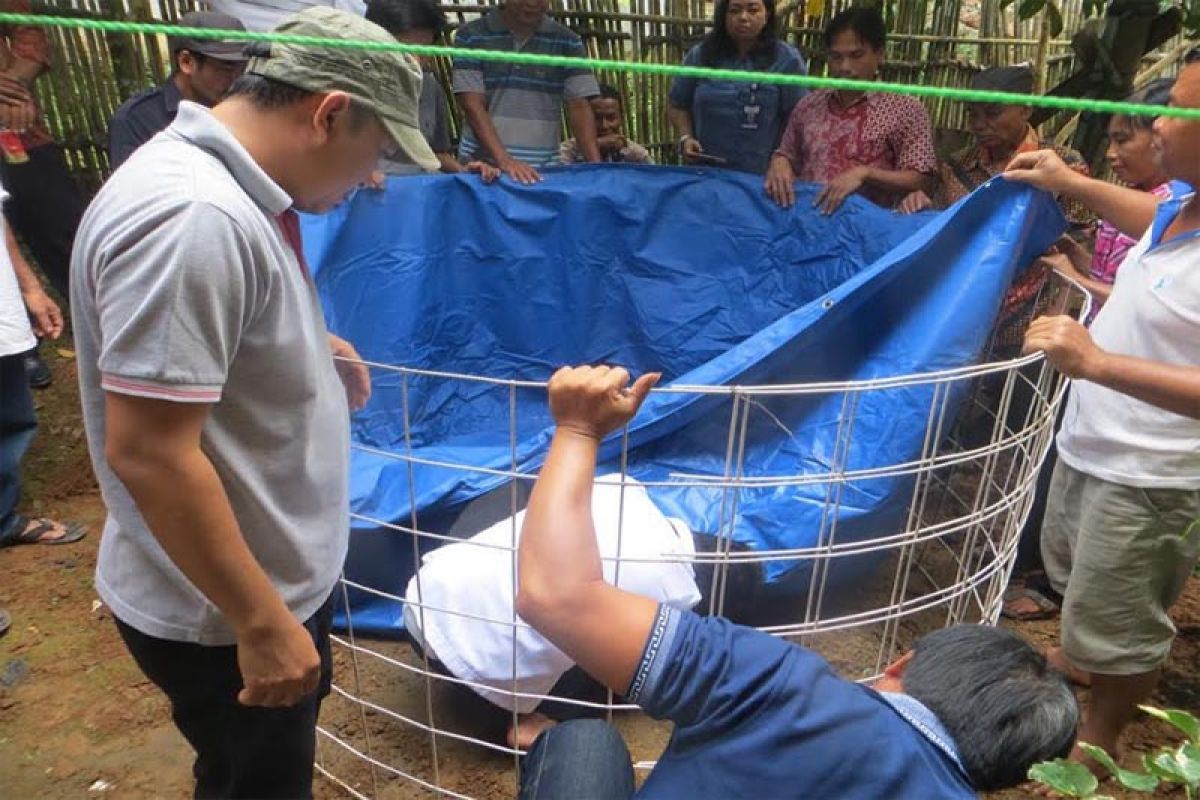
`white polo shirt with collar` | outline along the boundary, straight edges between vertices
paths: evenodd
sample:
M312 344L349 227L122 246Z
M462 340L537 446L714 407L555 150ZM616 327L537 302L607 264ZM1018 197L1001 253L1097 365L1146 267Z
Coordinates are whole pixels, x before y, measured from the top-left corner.
M105 462L105 393L120 393L174 402L211 404L201 444L216 469L248 547L297 619L309 618L332 593L347 550L349 426L345 394L332 361L318 295L298 254L299 234L291 199L258 165L230 132L200 105L184 101L173 124L138 150L99 191L80 224L72 259L72 306L82 399L89 449L108 511L96 571L97 592L118 618L147 636L216 646L234 643L233 631L222 614L176 567L151 534L130 494Z
M1183 366L1200 367L1200 231L1191 231L1163 243L1163 233L1188 202L1200 202L1194 194L1161 202L1150 230L1128 254L1117 273L1111 297L1101 309L1090 329L1095 343L1107 352ZM1070 467L1097 478L1122 485L1146 489L1200 489L1200 420L1177 414L1089 381L1074 381L1057 444L1060 458Z

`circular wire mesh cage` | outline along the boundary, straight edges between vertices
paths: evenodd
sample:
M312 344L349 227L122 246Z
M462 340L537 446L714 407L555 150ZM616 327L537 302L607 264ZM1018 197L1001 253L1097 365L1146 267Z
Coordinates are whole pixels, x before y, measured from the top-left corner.
M751 386L668 386L654 391L713 395L728 408L728 429L712 446L723 467L719 474L672 474L659 484L711 493L719 510L718 529L676 548L636 547L645 517L633 519L634 492L654 491L656 484L628 476L628 436L621 440L618 470L597 479L616 509L615 522L599 533L607 580L624 586L640 570L687 568L698 594L685 603L701 614L720 614L817 651L848 679L869 682L925 632L956 623L996 623L1065 391L1065 381L1040 354L1013 358L996 337L979 366L849 383ZM339 589L347 610L344 631L334 634L335 681L318 726L317 772L328 780L329 793L366 797L440 796L482 798L515 796L522 752L505 734L519 714L535 709L557 719L594 715L612 721L627 739L637 770L647 772L664 746L671 730L571 669L549 688L530 690L522 660L546 655L528 644L536 635L515 613L516 554L522 508L536 475L516 469L515 448L513 469L495 471L506 483L479 502L485 511L457 530L426 524L420 512L399 523L358 517L358 522L377 525L377 536L402 537L415 565L449 543L467 553L457 586L434 591L424 567L409 581L407 597L346 578ZM769 414L772 401L817 396L840 404L833 454L812 471L772 474L746 468L748 422L753 414ZM873 394L915 390L927 405L916 456L849 470L840 456L855 444L859 411ZM806 546L769 548L739 546L734 535L747 493L769 489L776 497L802 490L819 499L819 528ZM506 394L511 398L510 438L516 442L516 392L545 389L527 382L372 365L373 379L443 381ZM356 635L352 595L403 604L408 631L403 640ZM852 487L878 483L900 493L898 513L878 516L866 532L843 523ZM1053 273L1025 314L1069 313L1082 319L1090 303L1081 287ZM492 674L463 668L451 636L427 637L436 619L453 620L463 648L478 648L483 640L503 643L504 653L491 652ZM410 477L423 469L480 471L470 463L429 463L410 452L390 455L406 463ZM771 569L802 577L765 585Z

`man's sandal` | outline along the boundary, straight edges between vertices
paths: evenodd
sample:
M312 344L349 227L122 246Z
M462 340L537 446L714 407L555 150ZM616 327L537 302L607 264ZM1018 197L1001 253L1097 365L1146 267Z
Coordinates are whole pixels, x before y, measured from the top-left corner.
M0 537L0 548L31 544L59 545L77 542L87 534L87 528L79 523L58 523L47 518L29 518L17 514L7 532ZM43 539L46 534L55 531L60 525L64 532L61 536Z

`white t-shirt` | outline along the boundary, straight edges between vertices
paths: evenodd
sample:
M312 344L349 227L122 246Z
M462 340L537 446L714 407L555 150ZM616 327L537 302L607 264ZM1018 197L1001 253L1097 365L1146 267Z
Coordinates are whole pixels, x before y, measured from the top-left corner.
M211 10L233 16L242 22L249 32L268 32L289 16L313 6L322 5L345 11L361 16L365 16L366 4L360 0L207 0L206 4Z
M5 219L0 214L0 357L23 353L34 347L37 342L32 330L27 311L18 284L16 274L6 242ZM9 197L8 193L0 185L0 207Z
M1096 344L1108 352L1177 365L1200 367L1200 230L1161 243L1162 234L1188 198L1161 203L1153 226L1127 256L1118 271L1111 296L1099 312L1090 330ZM1057 439L1059 457L1071 467L1098 478L1131 487L1200 489L1200 420L1179 415L1091 382L1077 380L1072 387L1062 427Z
M513 697L514 679L513 612L515 587L512 554L514 519L507 518L465 541L444 546L426 555L418 575L410 581L406 591L405 624L412 635L456 677L484 685L470 687L486 699L507 710L529 713L542 701L537 697ZM627 478L622 509L621 488L617 475L600 477L592 492L593 518L606 582L680 609L689 609L700 601L691 562L695 554L691 534L681 521L668 519L651 501L644 486ZM573 664L566 655L522 621L516 629L516 691L544 696ZM515 515L516 537L518 542L525 512ZM618 553L619 533L621 562L618 583L614 558ZM424 606L423 623L418 601L418 576ZM624 561L632 558L674 560Z

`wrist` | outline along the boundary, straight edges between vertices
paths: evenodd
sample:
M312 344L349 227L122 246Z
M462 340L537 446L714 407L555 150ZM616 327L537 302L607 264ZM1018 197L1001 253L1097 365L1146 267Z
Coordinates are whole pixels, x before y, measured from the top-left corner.
M243 615L236 619L231 616L230 621L238 641L252 642L267 639L283 628L288 626L295 618L277 595L275 601L267 603L256 603Z
M1108 385L1111 378L1113 355L1095 346L1088 355L1081 359L1078 378L1102 385Z
M1060 185L1057 190L1060 195L1073 199L1080 199L1081 196L1086 193L1089 186L1094 183L1105 183L1084 175L1069 168L1067 168Z
M574 444L580 444L596 448L605 436L594 427L584 423L567 421L558 423L554 436L555 440Z
M41 299L46 294L41 284L35 279L22 281L20 277L18 279L18 288L23 298L27 300L31 298Z

